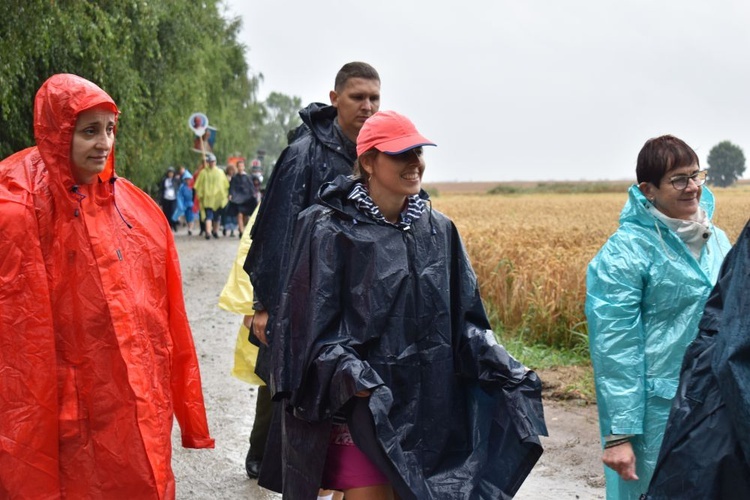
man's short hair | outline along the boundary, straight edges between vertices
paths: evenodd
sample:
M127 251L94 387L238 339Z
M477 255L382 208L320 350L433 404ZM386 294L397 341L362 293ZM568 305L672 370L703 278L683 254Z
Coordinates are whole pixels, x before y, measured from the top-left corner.
M354 78L360 78L368 80L374 80L380 83L380 78L378 72L370 65L368 63L355 61L345 64L339 71L336 76L335 81L334 90L338 93L342 91L349 79Z

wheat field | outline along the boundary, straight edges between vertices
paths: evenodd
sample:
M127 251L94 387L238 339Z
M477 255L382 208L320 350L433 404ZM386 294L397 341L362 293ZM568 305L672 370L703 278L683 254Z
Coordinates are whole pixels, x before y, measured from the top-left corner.
M619 214L627 198L627 193L583 194L529 194L513 195L453 194L442 191L440 195L432 198L433 207L447 215L454 221L463 239L480 284L481 293L491 319L500 336L520 337L524 342L568 348L587 342L584 311L586 266L611 234L617 229ZM750 186L713 190L716 200L716 210L713 220L734 242L750 216Z

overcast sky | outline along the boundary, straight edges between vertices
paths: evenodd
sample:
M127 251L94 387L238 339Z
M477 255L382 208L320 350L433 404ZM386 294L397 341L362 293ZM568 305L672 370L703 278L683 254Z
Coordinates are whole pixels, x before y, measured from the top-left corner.
M636 155L647 138L669 133L682 138L695 149L704 168L709 150L721 140L730 140L750 156L750 2L739 0L586 0L390 0L368 1L318 0L225 0L228 17L242 16L243 28L239 41L247 46L247 59L254 73L264 75L259 98L273 91L300 97L304 104L315 101L327 102L336 72L346 61L361 60L374 65L381 75L381 109L393 109L410 117L423 134L438 144L438 148L427 148L425 181L597 180L634 179Z

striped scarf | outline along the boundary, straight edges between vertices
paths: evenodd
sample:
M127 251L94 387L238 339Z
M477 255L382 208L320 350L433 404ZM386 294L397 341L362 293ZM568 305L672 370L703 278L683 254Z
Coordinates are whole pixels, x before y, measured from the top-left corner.
M366 186L358 181L354 186L347 198L353 201L356 208L378 224L394 226L400 229L409 229L412 223L420 218L425 208L425 204L418 194L407 197L407 205L405 210L401 212L400 219L397 223L393 223L387 220L382 214L379 209L370 196Z

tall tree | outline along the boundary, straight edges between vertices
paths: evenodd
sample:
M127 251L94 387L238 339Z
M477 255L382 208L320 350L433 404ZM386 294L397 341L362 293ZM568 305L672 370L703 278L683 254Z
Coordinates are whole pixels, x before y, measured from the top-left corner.
M299 113L302 106L301 98L296 96L290 96L277 92L271 92L262 105L262 122L255 131L259 142L259 149L264 151L263 167L266 178L282 151L288 145L288 135L290 131L295 129L302 123Z
M711 149L707 159L709 167L707 179L707 183L721 187L726 187L732 185L741 177L745 170L745 157L741 148L728 141L722 141Z
M0 16L0 53L8 55L0 66L0 158L34 143L32 121L33 101L37 88L52 74L66 72L78 74L98 84L112 96L122 111L117 138L118 172L145 189L161 176L168 165L179 163L194 167L200 157L191 151L193 136L187 125L189 114L198 111L207 113L211 125L219 129L215 153L220 158L239 152L245 155L256 149L258 143L251 131L262 118L260 105L257 101L258 76L250 76L244 48L237 40L241 21L224 19L219 12L220 0L152 2L145 0L110 0L106 2L82 2L74 0L6 0L5 16Z

